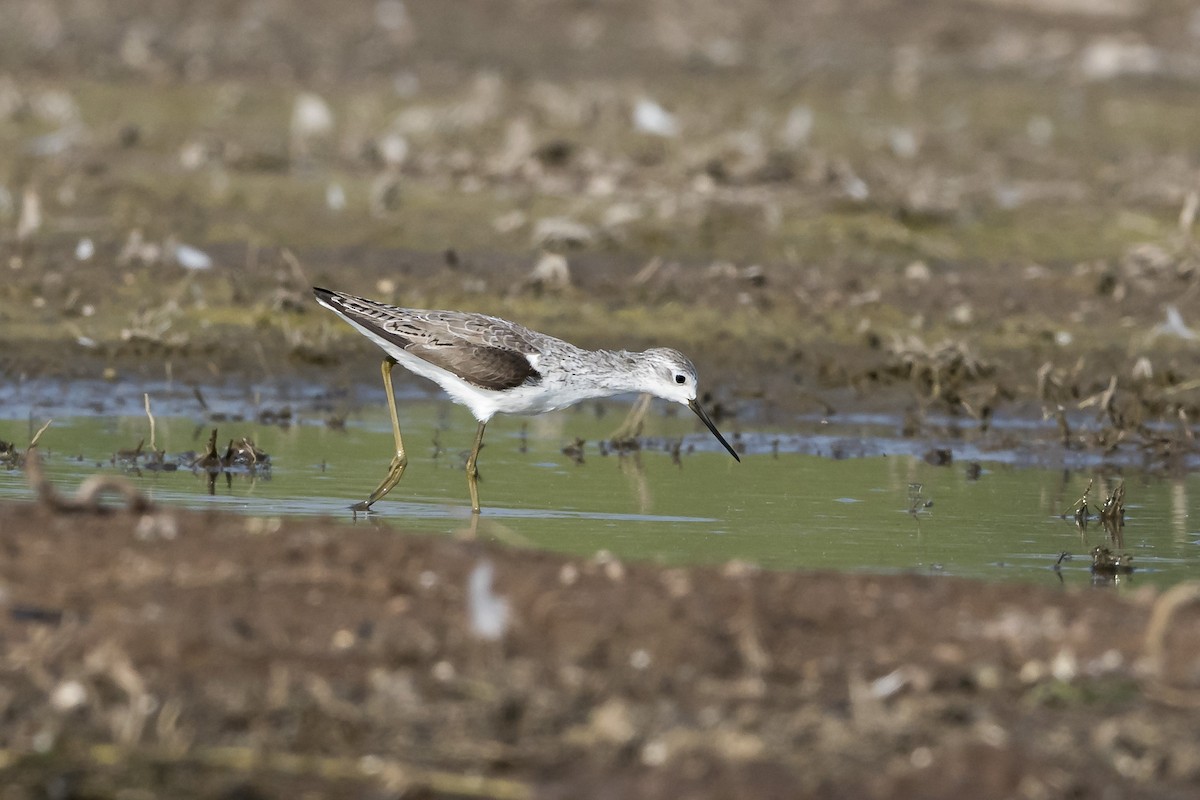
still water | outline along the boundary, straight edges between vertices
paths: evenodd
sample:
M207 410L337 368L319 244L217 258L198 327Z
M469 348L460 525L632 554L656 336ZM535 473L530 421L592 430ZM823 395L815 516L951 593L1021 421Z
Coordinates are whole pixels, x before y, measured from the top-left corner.
M580 555L607 549L619 557L673 564L745 560L768 567L947 574L997 580L1079 584L1092 583L1090 549L1099 543L1133 555L1136 572L1119 580L1122 585L1169 584L1200 575L1200 475L1166 479L1125 470L1127 514L1122 543L1113 543L1097 521L1081 531L1069 516L1093 471L1009 466L1001 454L976 473L959 457L946 467L907 453L842 458L811 455L813 436L784 430L742 431L743 464L732 460L690 414L654 407L647 422L647 447L631 455L602 454L596 443L610 435L628 406L613 402L603 415L593 405L528 419L498 417L490 426L480 458L481 536ZM41 444L46 472L66 492L97 471L125 474L159 503L190 508L219 508L254 515L327 515L355 524L347 506L363 498L381 479L391 455L393 438L382 402L357 409L342 426L330 426L319 409L295 414L286 426L213 413L182 413L183 401L161 403L156 415L155 444L185 466L170 472L131 468L114 460L114 454L149 439L149 422L131 397L100 403L86 415L62 394L57 399L3 403L0 439L24 445L35 422L57 415ZM463 465L476 425L466 410L416 394L402 400L402 420L410 463L401 485L377 505L369 525L381 521L404 531L450 534L470 525L469 504ZM230 439L247 437L270 456L270 468L222 475L211 486L207 474L187 468L186 451L202 451L213 426L222 453ZM0 499L27 499L31 496L22 471L0 469ZM843 432L830 452L888 452L866 437ZM1090 496L1094 509L1116 483L1098 478ZM577 438L585 440L581 459L563 452Z

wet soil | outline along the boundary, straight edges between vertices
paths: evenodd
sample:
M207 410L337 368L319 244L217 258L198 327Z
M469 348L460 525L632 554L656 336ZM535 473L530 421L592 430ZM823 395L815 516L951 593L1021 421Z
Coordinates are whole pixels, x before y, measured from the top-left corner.
M247 518L169 510L60 513L39 505L0 506L4 747L5 796L119 797L121 787L146 787L174 797L289 797L299 785L327 797L963 797L1192 797L1200 780L1200 741L1194 736L1199 608L1147 590L1074 592L911 576L773 573L734 563L721 568L663 569L599 556L584 560L487 544L487 519L472 538L416 538L367 523ZM498 629L472 622L479 596L506 607ZM468 588L480 565L491 565L495 578L482 596Z
M1186 2L773 2L455 3L206 3L124 0L112 3L0 3L0 376L215 381L375 381L378 354L310 301L312 283L410 305L486 310L589 346L674 345L692 354L722 417L786 421L797 411L904 410L906 434L922 437L929 411L986 422L997 411L1064 419L1051 445L1100 452L1133 440L1163 456L1194 451L1200 407L1200 255L1195 240L1200 112L1195 10ZM927 578L654 569L316 522L253 520L172 512L57 515L41 507L0 505L4 797L119 797L129 787L176 796L291 797L304 790L353 796L658 796L1195 797L1200 747L1192 716L1196 643L1185 616L1173 617L1166 667L1147 661L1152 592L1076 594ZM464 609L467 574L487 558L513 621L499 642L472 637ZM1099 422L1085 433L1066 425L1067 412L1094 411Z
M219 9L125 0L101 16L82 9L16 4L0 9L0 372L13 377L47 374L266 381L281 373L334 382L369 376L375 352L310 300L314 282L404 304L489 311L589 346L675 345L695 355L705 384L731 413L756 402L782 411L898 407L982 417L1011 406L1032 414L1091 401L1115 436L1138 436L1145 422L1193 427L1200 411L1195 333L1200 257L1195 241L1198 104L1191 10L1186 4L968 3L791 4L617 3L598 8L532 2L499 13L486 4L358 3L334 15L320 2ZM635 124L642 100L658 103L675 125ZM187 248L201 249L212 267L188 270ZM566 269L536 267L548 252L566 257Z

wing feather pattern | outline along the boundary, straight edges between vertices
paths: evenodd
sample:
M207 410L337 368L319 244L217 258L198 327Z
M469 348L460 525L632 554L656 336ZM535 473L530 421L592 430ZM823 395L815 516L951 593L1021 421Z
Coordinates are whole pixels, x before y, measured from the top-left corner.
M514 323L480 314L404 309L315 287L314 292L320 302L408 352L481 388L500 391L536 382L542 377L528 357L539 353L530 343L532 332Z

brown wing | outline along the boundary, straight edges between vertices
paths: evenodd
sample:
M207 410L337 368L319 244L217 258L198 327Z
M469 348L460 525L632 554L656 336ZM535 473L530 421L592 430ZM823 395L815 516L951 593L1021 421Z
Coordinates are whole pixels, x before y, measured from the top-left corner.
M461 343L444 343L436 342L427 344L409 344L405 349L432 364L448 371L481 388L496 390L510 389L527 383L536 382L541 376L524 355L504 348Z
M510 389L540 379L540 375L527 356L538 352L530 343L531 332L519 325L481 314L404 309L332 291L314 288L314 292L321 303L404 350L479 387L494 390Z

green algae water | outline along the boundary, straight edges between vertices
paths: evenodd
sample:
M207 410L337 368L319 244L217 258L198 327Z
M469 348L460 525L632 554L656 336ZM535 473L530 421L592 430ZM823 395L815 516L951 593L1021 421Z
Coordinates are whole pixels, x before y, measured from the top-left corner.
M1097 521L1081 529L1070 515L1093 475L1092 471L1019 467L986 461L936 466L913 454L833 458L795 451L789 444L807 437L779 432L736 437L747 453L738 465L689 414L653 410L642 450L620 454L598 445L619 422L625 407L614 403L604 414L589 406L534 418L497 418L490 426L480 458L482 515L474 529L476 536L580 555L608 551L620 558L671 564L717 563L737 559L770 568L901 572L1082 585L1093 581L1090 552L1097 544L1133 555L1134 573L1117 578L1120 585L1171 584L1200 574L1199 475L1167 479L1126 471L1126 524L1115 542ZM132 414L57 417L41 441L44 468L54 484L68 493L94 473L122 474L159 504L197 509L218 508L257 516L326 515L350 524L391 525L401 533L457 534L472 528L463 465L476 425L466 411L441 400L411 399L401 405L409 467L400 485L366 516L348 510L380 481L393 452L392 436L384 409L371 407L342 426L301 416L286 426L234 419L156 418L155 442L176 470L150 469L115 457L149 438L148 418ZM213 476L189 466L194 453L202 453L214 427L222 454L228 442L246 437L269 456L269 463ZM0 468L0 499L31 499L23 470ZM37 420L0 420L0 438L22 447ZM828 449L842 455L855 441L862 452L872 452L870 437L843 437ZM1095 509L1117 481L1098 479L1089 496Z

